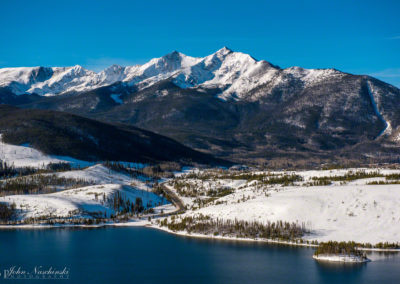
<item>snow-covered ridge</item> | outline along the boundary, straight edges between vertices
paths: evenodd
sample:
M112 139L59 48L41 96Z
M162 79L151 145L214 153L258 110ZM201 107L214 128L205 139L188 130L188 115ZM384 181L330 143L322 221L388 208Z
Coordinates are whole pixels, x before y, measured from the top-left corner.
M86 69L78 65L71 67L34 67L4 68L0 69L0 87L8 87L17 95L34 93L46 96L57 95L66 93L87 91L118 82L125 82L130 85L134 85L139 89L144 88L165 79L172 79L174 83L182 88L200 87L207 88L219 87L223 90L219 97L223 99L239 99L245 97L248 92L262 85L268 84L272 87L278 85L289 77L297 78L306 85L312 84L333 76L344 74L332 69L305 69L297 67L282 69L263 60L257 60L247 54L235 52L225 47L210 55L202 58L191 57L175 51L159 58L155 58L142 65L126 66L113 65L98 73Z

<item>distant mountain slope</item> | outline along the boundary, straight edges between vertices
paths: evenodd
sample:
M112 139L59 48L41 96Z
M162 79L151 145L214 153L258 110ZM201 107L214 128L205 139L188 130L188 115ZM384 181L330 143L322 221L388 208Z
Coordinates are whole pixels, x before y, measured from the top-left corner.
M208 155L200 153L182 145L169 138L130 126L108 124L74 115L60 112L39 110L21 109L5 105L0 105L0 130L4 142L17 145L26 144L47 154L67 156L89 161L98 160L106 160L138 162L181 161L205 163L217 163L217 160Z
M64 69L54 69L51 77L49 72L24 69L17 71L0 69L0 102L27 108L50 109L68 112L108 122L119 122L143 128L172 138L192 148L236 160L270 164L276 160L292 163L305 160L317 163L323 161L332 162L342 160L394 162L399 160L400 124L400 89L368 76L344 73L334 69L305 69L298 67L282 69L263 60L257 61L249 55L224 48L204 58L194 58L176 52L154 59L143 65L123 67L113 66L99 73L84 71L77 67L69 73ZM22 83L26 90L18 95L18 90L22 90ZM66 77L57 75L66 73L71 75Z

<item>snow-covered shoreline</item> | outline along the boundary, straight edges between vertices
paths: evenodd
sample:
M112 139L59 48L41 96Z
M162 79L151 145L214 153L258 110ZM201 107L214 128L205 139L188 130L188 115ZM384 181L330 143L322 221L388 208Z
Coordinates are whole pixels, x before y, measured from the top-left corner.
M320 261L333 262L352 263L363 263L370 262L371 260L365 257L358 256L352 255L347 255L337 254L339 255L333 254L322 254L318 255L313 255L313 259Z
M192 233L188 233L184 231L172 231L167 228L159 226L153 225L144 225L147 227L152 228L170 233L176 235L184 237L198 238L205 239L224 240L229 241L252 242L257 242L274 244L294 246L305 247L318 247L318 245L309 243L300 243L270 239L257 238L257 239L244 238L240 238L229 236L220 236L208 235ZM357 249L361 251L382 252L400 252L400 249L390 249L370 248L358 247Z

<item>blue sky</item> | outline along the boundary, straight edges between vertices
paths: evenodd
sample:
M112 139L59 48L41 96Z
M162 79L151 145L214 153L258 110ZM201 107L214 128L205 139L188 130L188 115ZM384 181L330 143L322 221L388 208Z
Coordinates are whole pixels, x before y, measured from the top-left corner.
M159 57L174 50L193 56L205 56L225 46L237 51L248 53L258 59L264 59L281 67L300 66L307 68L336 68L343 71L359 74L369 74L400 87L400 1L337 0L317 1L254 1L250 0L242 1L180 1L176 0L156 1L83 0L79 1L16 1L0 0L0 7L0 67L35 66L68 66L78 64L96 71L114 63L125 65L141 64L154 57Z

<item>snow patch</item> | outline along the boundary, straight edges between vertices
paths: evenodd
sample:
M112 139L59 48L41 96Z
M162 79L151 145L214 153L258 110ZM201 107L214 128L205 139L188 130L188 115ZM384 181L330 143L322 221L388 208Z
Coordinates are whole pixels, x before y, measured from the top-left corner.
M110 96L115 102L119 104L123 104L123 100L120 98L121 94L111 94Z
M371 261L369 259L358 256L352 255L332 255L322 254L320 255L314 255L313 258L320 261L336 262L353 263L362 263Z
M372 86L370 82L367 82L367 87L368 93L370 97L371 103L375 113L380 120L385 124L385 128L380 132L376 138L380 137L380 136L388 134L389 136L392 132L392 128L390 122L388 122L380 112L379 110L373 94L374 94L373 86Z

